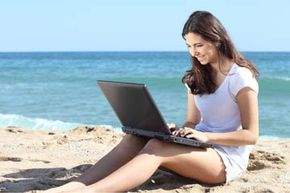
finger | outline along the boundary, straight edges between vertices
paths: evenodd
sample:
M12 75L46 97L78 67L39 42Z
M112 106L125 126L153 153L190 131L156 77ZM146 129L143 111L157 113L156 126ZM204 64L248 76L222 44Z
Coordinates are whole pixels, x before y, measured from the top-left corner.
M188 138L195 139L195 135L193 134L189 134L184 137Z
M179 129L178 129L174 131L173 130L173 134L177 136L180 135L181 130Z
M178 128L180 129L176 130L176 135L177 135L181 136L183 132L183 128Z
M189 134L193 133L192 129L187 127L183 129L181 133L181 137L182 135L183 137Z
M168 125L167 123L168 127L176 127L176 124L172 123L168 123Z
M172 127L168 129L172 132L173 132L177 130L177 128L176 127Z
M176 136L181 136L182 130L181 128L178 128L174 131L175 135Z
M167 124L168 127L171 132L175 130L176 130L176 125L174 123L171 123Z

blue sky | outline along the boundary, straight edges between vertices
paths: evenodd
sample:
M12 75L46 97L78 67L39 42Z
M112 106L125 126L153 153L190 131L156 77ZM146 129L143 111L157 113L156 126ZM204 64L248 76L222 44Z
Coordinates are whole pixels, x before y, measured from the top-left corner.
M192 12L196 10L207 10L213 13L224 24L237 47L241 51L290 51L290 27L289 23L290 15L290 0L284 0L163 0L0 0L0 52L15 51L186 51L186 46L180 34L184 23Z

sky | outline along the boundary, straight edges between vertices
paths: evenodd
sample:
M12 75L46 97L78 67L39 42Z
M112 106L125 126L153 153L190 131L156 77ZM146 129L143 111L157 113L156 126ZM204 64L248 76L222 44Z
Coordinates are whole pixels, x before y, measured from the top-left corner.
M290 0L284 0L0 0L0 52L65 51L186 51L185 43L181 36L183 25L193 11L200 10L207 10L214 14L226 28L239 51L290 51Z

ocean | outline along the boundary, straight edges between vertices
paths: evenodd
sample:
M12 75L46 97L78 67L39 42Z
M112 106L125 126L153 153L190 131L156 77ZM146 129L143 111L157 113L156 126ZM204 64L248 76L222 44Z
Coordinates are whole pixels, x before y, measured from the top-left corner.
M182 124L186 116L186 89L181 81L184 72L190 68L189 56L187 52L47 52L32 52L30 53L0 53L0 128L14 126L37 129L58 130L66 130L85 125L99 125L120 130L120 123L95 82L99 79L145 83L148 87L166 121ZM290 137L290 53L274 52L245 52L244 55L256 65L260 73L259 86L260 135L264 138L278 139Z

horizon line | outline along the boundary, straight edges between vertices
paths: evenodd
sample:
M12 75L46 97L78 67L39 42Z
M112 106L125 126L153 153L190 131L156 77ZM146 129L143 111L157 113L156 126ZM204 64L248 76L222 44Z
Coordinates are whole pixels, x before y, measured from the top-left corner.
M177 51L171 50L98 50L92 51L94 50L85 51L81 50L77 51L77 50L68 51L62 50L64 51L57 50L59 51L0 51L1 54L10 53L76 53L76 52L80 53L84 53L89 52L94 53L100 52L98 53L105 52L109 53L134 52L171 52L187 52L189 51L175 50ZM256 51L251 51L252 50L248 51L238 51L242 53L245 52L251 53L252 52L259 53L263 52L264 53L290 53L290 51L264 51L260 50Z

